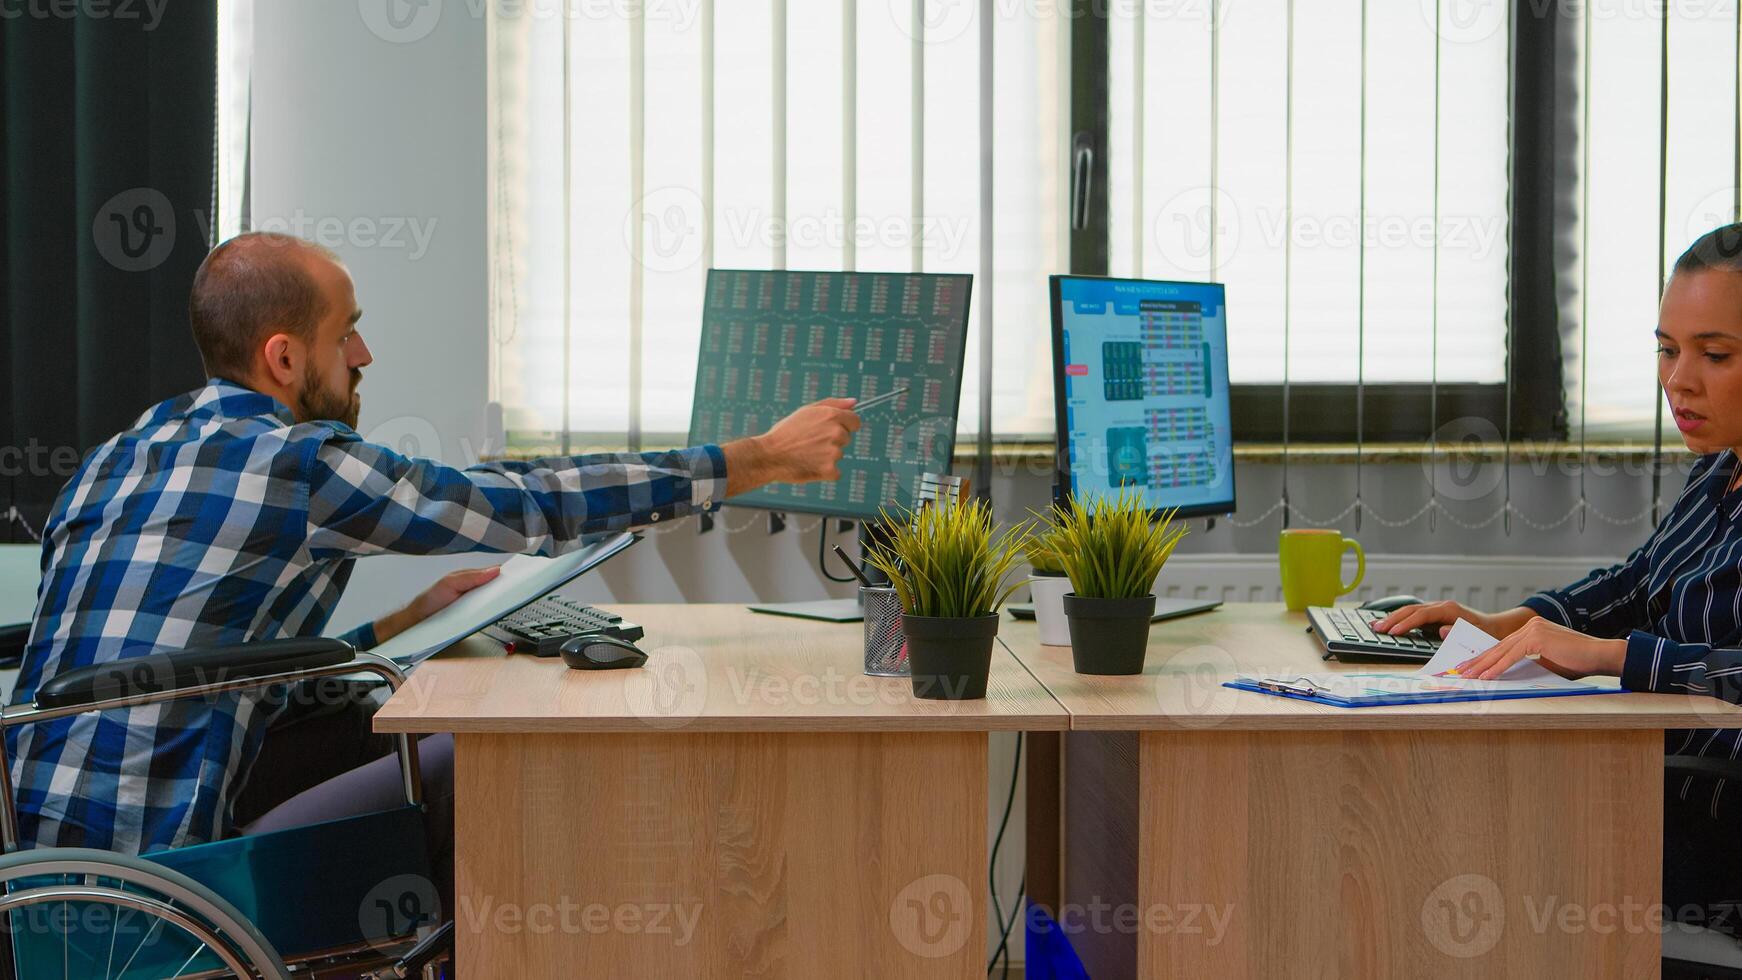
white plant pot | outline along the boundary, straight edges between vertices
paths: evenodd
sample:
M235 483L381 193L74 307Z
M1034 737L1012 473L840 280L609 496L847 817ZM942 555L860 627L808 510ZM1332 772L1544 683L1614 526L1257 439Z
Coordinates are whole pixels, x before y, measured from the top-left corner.
M1063 596L1073 590L1068 576L1053 576L1031 575L1029 581L1040 641L1043 645L1070 646L1069 629L1063 606Z

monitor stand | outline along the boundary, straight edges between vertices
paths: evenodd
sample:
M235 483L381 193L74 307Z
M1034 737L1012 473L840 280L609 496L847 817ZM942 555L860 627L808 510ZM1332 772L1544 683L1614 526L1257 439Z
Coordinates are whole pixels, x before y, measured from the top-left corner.
M753 612L840 623L863 621L863 608L856 597L771 604L753 604L748 607Z
M860 622L864 619L863 607L856 590L854 597L778 603L755 603L747 607L753 612L840 623ZM874 527L870 522L860 521L858 525L858 535L861 557L869 544L881 530L881 526ZM861 563L862 568L874 583L887 584L887 577L867 564Z

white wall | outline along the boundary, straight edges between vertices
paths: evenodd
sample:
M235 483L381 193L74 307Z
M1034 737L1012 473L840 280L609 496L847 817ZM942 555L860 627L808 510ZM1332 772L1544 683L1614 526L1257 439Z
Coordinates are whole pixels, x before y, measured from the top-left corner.
M455 458L476 453L483 442L487 347L485 76L484 23L464 3L450 2L430 33L409 44L385 40L366 26L358 0L256 0L252 126L252 227L288 231L333 247L350 267L364 313L361 330L377 360L365 373L361 431L414 453Z

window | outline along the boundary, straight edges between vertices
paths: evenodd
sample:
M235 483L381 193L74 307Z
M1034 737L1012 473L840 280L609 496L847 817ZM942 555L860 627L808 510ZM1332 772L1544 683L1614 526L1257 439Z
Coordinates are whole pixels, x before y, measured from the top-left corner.
M1738 152L1737 147L1738 33L1736 4L1679 2L1642 7L1606 0L1563 18L1564 45L1575 54L1568 66L1569 81L1582 100L1568 121L1578 138L1572 162L1580 179L1572 202L1577 218L1567 239L1567 298L1561 307L1569 412L1574 432L1587 428L1592 437L1650 435L1659 398L1652 349L1660 277L1695 238L1712 228L1737 220ZM1663 420L1671 444L1679 441L1671 420Z
M1734 4L1546 3L1162 0L1094 5L883 0L705 0L699 5L601 5L509 4L492 19L495 393L513 443L549 445L563 432L584 443L673 442L687 430L703 276L709 266L961 271L977 274L960 431L977 431L981 378L991 379L991 430L1000 438L1044 436L1052 430L1045 275L1068 270L1228 283L1236 415L1276 423L1283 383L1294 386L1294 421L1314 422L1319 439L1356 436L1354 385L1364 386L1366 438L1421 438L1458 416L1513 417L1518 433L1649 438L1658 398L1649 347L1660 272L1696 235L1737 215L1739 32ZM1106 180L1094 192L1093 250L1069 227L1071 146L1086 92L1102 103ZM980 64L991 57L991 158L982 160ZM995 326L990 370L982 371L979 334L988 316ZM1072 36L1102 30L1103 51Z
M1049 350L1046 275L1065 265L1066 19L1021 5L999 11L984 38L976 4L877 0L718 0L698 5L648 5L605 16L605 5L575 5L565 20L546 4L501 5L492 18L494 398L503 406L511 446L570 444L671 443L688 431L705 271L713 267L975 272L960 430L972 434L979 427L980 335L989 302L994 329L992 425L999 436L1048 435L1053 423ZM982 58L992 57L991 154L983 160L981 136ZM989 209L981 196L985 177L992 181Z

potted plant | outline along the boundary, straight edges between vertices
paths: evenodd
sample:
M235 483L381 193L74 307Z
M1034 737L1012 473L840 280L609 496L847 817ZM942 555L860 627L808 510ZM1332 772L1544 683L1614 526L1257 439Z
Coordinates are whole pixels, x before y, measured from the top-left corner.
M1037 515L1037 530L1025 549L1031 568L1029 585L1040 642L1044 645L1065 646L1071 643L1063 606L1063 597L1072 587L1064 566L1054 550L1052 538L1063 515L1060 509L1053 507L1045 515Z
M1073 590L1063 597L1075 669L1084 674L1141 674L1155 602L1153 586L1158 574L1187 529L1173 524L1173 510L1156 520L1140 492L1124 489L1115 497L1098 497L1090 506L1073 498L1048 537L1071 582Z
M867 560L887 576L900 598L913 691L920 698L959 700L984 698L1001 605L1017 584L1005 584L1031 533L1026 522L995 535L990 507L983 499L964 502L946 496L940 503L923 506L906 518L884 518L890 534L866 552Z

